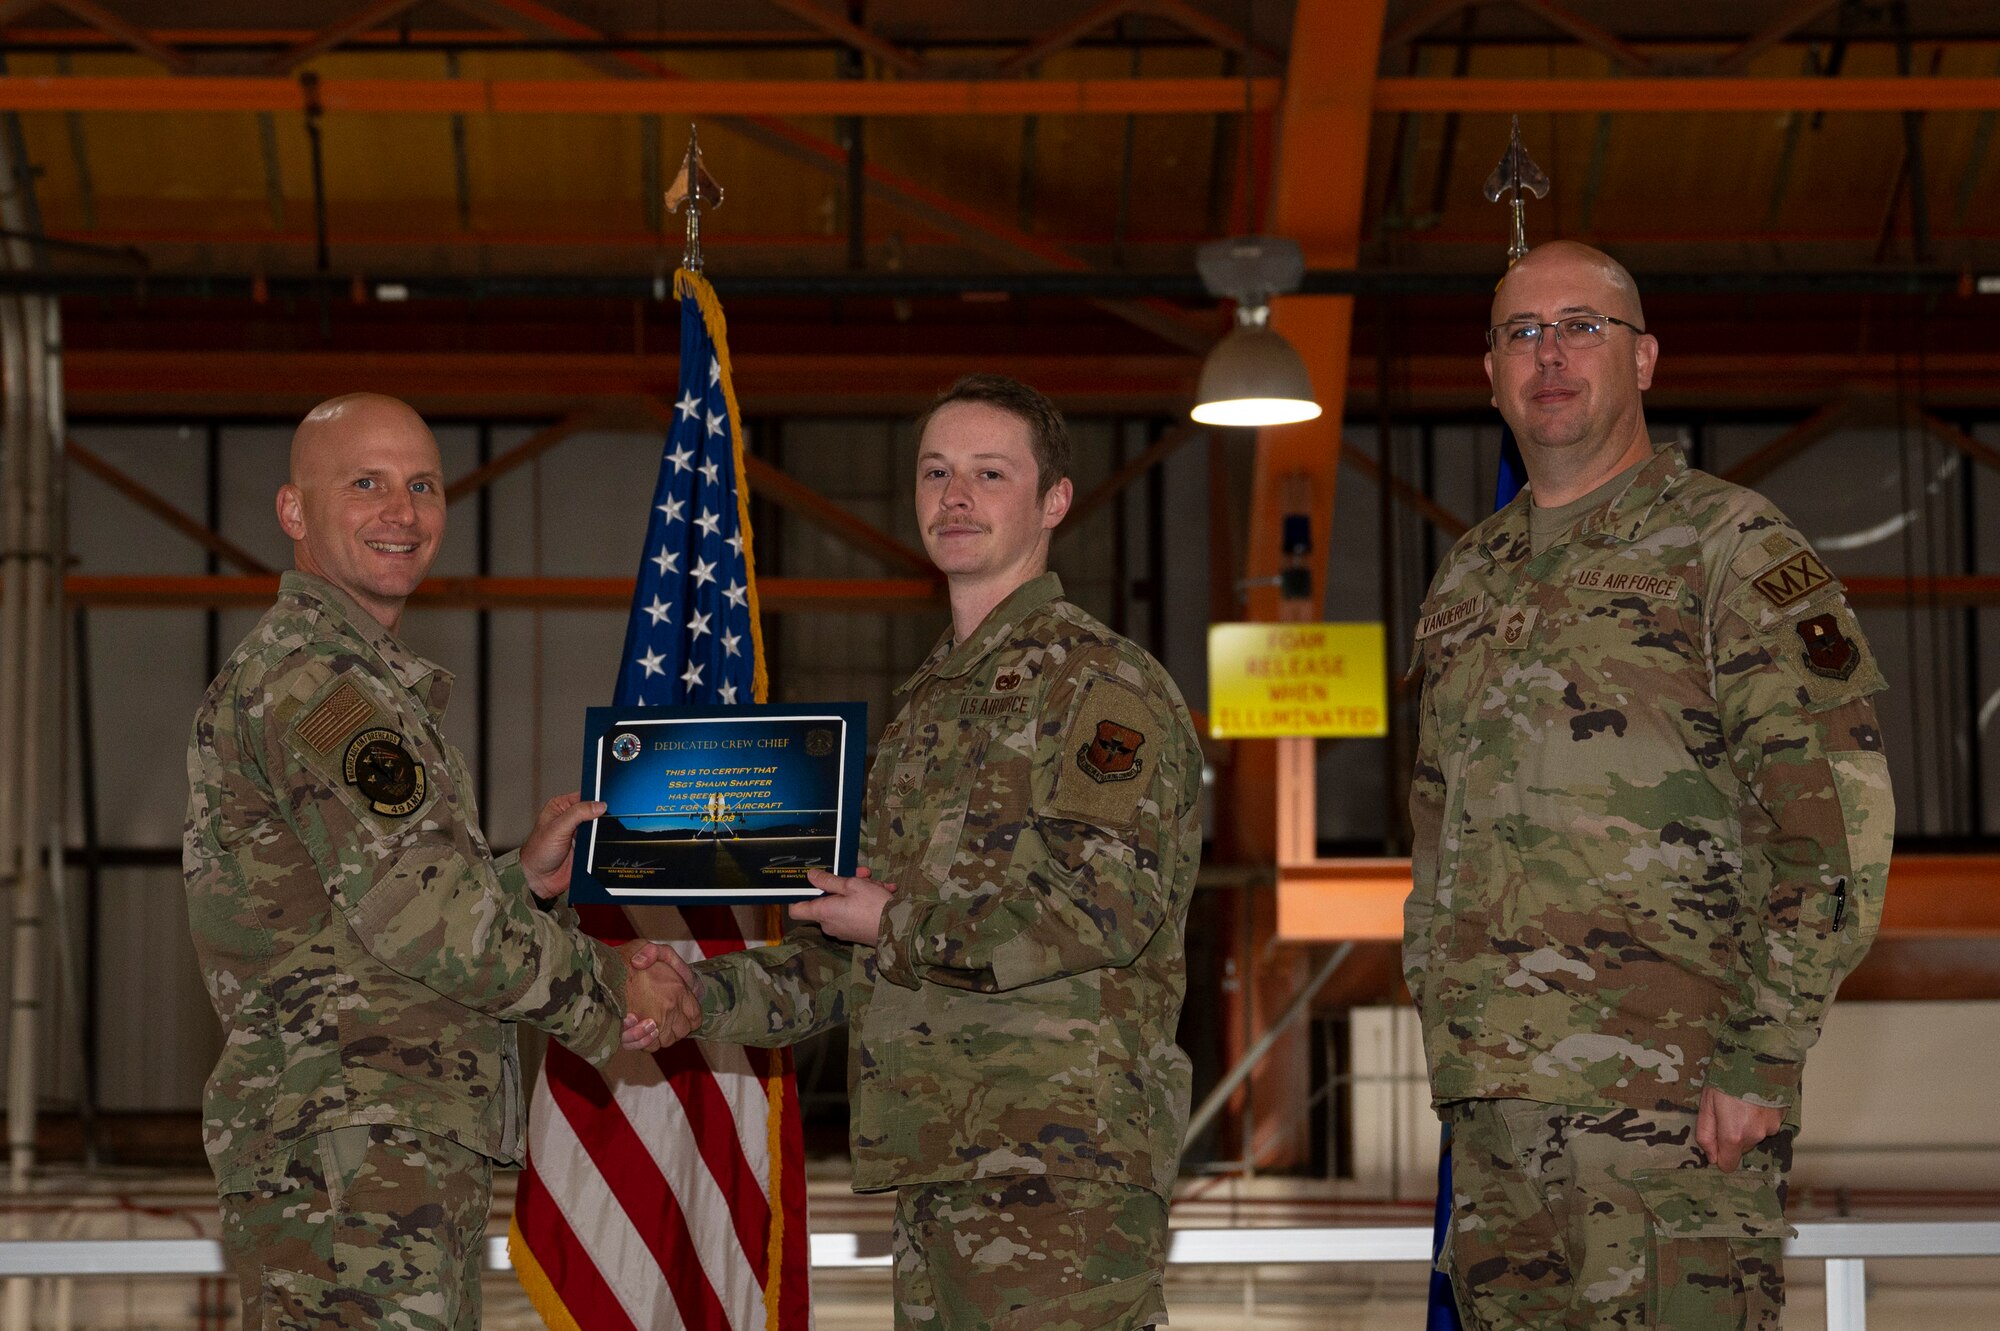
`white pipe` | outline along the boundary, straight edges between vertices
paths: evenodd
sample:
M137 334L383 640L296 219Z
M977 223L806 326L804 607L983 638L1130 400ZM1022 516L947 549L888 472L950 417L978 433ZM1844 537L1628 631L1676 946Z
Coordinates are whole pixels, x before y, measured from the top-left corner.
M1825 1266L1826 1319L1828 1331L1866 1331L1865 1264L1861 1258L1828 1259Z

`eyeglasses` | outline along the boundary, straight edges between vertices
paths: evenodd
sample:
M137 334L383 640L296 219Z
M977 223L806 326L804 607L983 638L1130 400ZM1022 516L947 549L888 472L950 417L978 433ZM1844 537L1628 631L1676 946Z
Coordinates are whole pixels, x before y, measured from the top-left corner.
M1589 314L1573 316L1551 322L1514 320L1490 327L1486 332L1490 349L1507 354L1525 354L1538 349L1544 329L1553 329L1559 345L1571 349L1584 349L1602 345L1610 335L1607 325L1620 325L1642 336L1646 330L1628 322L1608 315Z

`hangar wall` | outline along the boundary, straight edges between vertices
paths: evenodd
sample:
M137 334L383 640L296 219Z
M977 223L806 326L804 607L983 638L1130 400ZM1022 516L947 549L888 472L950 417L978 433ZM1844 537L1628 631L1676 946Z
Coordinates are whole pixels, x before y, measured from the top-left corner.
M211 669L257 618L253 610L89 611L88 645L97 831L109 861L101 875L99 1104L106 1110L192 1110L219 1039L187 942L178 867L187 724ZM479 774L486 821L496 845L517 844L540 797L576 783L576 719L606 693L624 631L621 615L591 610L491 611L486 736L480 735L479 611L414 610L405 623L411 644L458 675L445 728ZM1947 841L2000 827L2000 747L1989 742L2000 706L2000 610L1873 605L1860 613L1893 686L1881 713L1898 785L1900 835ZM1197 709L1206 708L1205 632L1211 613L1210 491L1220 481L1239 513L1248 489L1249 450L1198 436L1055 545L1055 564L1074 598L1158 652ZM1842 573L2000 572L2000 544L1971 518L2000 504L2000 476L1890 431L1847 431L1763 484ZM632 566L659 453L651 435L583 434L493 485L486 503L491 573L624 577ZM290 561L269 506L285 470L286 424L200 421L185 426L76 422L75 438L195 515L209 511L212 468L218 530L276 567ZM881 615L833 610L766 616L776 698L866 698L879 730L891 695L944 624L941 612ZM919 538L906 496L915 453L907 420L832 417L752 420L752 448L809 486L913 546ZM1392 549L1392 667L1401 670L1418 599L1449 538L1398 506L1384 540L1375 486L1352 472L1341 483L1324 591L1328 619L1377 619L1384 599L1378 550ZM202 573L208 556L79 471L69 497L75 573ZM1402 796L1380 740L1323 743L1319 789L1321 846L1369 854L1395 838ZM1470 521L1489 506L1498 439L1493 425L1445 419L1394 425L1389 452L1397 472ZM758 505L760 571L815 576L876 575L874 562L788 513ZM1684 438L1708 468L1722 471L1785 428L1785 422L1654 417L1655 438ZM1080 495L1143 449L1162 422L1081 417L1074 422ZM45 1103L59 1110L80 1095L79 996L58 990L45 1009ZM531 434L533 423L439 424L447 476L464 475L480 461ZM455 506L439 573L479 570L480 499ZM67 843L84 846L81 738L71 692ZM83 870L73 861L65 878L69 957L83 956ZM1349 446L1373 454L1381 439L1372 426L1349 426ZM1982 439L2000 439L2000 424L1967 422Z

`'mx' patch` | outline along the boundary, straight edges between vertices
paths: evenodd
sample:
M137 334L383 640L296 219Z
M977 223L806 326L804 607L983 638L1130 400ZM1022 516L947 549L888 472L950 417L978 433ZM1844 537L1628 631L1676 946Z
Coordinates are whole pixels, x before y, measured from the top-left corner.
M1798 602L1833 583L1833 576L1811 551L1799 548L1752 578L1753 586L1773 605L1781 609Z
M422 805L428 788L424 765L410 753L401 734L386 728L369 728L355 735L348 745L343 762L343 778L370 802L370 807L378 814L394 817L406 816Z
M1844 635L1835 616L1831 614L1821 614L1797 624L1797 631L1804 643L1807 665L1814 673L1830 679L1845 680L1852 676L1859 662L1860 655L1853 642Z
M1108 720L1099 720L1094 736L1076 752L1077 764L1092 779L1101 783L1128 780L1138 776L1143 764L1138 751L1146 743L1146 736L1141 732Z

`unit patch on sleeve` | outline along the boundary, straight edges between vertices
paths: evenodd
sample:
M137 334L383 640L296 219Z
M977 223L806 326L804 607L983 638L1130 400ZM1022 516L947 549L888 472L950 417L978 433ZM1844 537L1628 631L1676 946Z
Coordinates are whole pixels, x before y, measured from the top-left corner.
M403 817L422 806L428 788L424 765L409 752L402 734L387 728L372 728L361 731L348 744L341 769L344 779L368 800L373 811L384 816Z
M1067 733L1063 736L1046 808L1048 815L1123 831L1137 826L1141 806L1161 771L1160 763L1175 761L1170 738L1153 710L1135 690L1115 678L1093 673L1085 676Z
M1852 641L1843 633L1835 616L1831 614L1821 614L1803 621L1795 627L1805 646L1805 655L1808 668L1822 677L1845 681L1853 675L1861 657Z
M1146 734L1109 720L1098 721L1094 736L1077 750L1076 759L1082 771L1099 783L1127 780L1137 777L1144 766L1138 750L1146 743Z
M332 692L297 723L295 730L301 740L322 756L330 755L342 742L373 717L375 708L352 681L342 681Z
M1833 576L1811 550L1796 549L1752 578L1753 586L1775 607L1782 609L1798 602L1833 583Z

